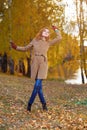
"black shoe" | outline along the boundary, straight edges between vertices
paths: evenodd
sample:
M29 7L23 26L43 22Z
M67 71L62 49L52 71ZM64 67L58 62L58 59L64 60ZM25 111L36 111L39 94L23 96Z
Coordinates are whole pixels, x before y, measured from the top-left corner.
M31 112L31 104L28 104L27 109L27 111Z
M43 110L47 111L48 110L45 102L43 105L42 103Z

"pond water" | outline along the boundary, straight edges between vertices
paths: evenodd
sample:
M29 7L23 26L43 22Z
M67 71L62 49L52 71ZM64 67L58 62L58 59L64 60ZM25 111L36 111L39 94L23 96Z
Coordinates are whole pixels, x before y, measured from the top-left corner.
M74 75L72 79L69 79L65 81L67 84L82 84L81 73L81 69L79 68ZM87 83L87 80L85 76L84 77L85 83Z

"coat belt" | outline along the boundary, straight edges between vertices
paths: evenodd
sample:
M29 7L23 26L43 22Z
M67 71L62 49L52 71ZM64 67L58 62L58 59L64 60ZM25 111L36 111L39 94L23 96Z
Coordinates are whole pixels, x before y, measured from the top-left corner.
M42 54L35 54L35 56L40 56L44 57L44 61L46 61L46 57Z

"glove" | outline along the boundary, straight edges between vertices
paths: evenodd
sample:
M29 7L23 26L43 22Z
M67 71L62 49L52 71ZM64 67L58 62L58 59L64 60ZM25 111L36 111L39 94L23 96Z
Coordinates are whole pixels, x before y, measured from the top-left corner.
M12 48L16 50L17 49L17 45L13 42L10 42Z
M56 32L58 32L58 28L56 26L52 25L52 29Z

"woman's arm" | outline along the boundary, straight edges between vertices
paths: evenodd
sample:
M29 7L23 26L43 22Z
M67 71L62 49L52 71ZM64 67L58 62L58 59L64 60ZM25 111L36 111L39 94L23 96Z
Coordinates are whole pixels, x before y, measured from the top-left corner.
M22 47L18 46L17 46L16 50L19 51L26 51L30 49L33 45L32 46L32 42L27 45Z
M12 48L18 51L26 51L30 49L33 45L32 46L32 42L31 41L28 45L21 47L22 46L17 46L15 43L11 42L10 43Z
M54 45L56 42L60 42L62 38L62 37L58 29L56 28L58 27L53 26L52 27L55 32L57 36L57 37L50 41L49 42L50 45Z

